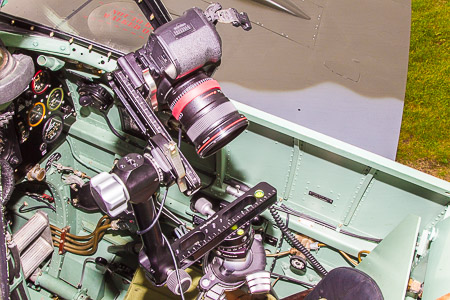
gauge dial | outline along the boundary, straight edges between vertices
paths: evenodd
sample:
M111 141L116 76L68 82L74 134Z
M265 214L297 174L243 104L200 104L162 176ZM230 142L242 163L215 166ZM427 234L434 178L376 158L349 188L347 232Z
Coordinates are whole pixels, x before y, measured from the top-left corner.
M40 102L39 102L35 104L34 105L28 114L28 122L29 126L33 127L37 126L41 123L44 118L46 110L44 104Z
M64 93L63 89L59 87L52 90L49 95L47 101L47 107L50 111L54 111L58 109L61 105L63 102L64 97Z
M63 130L63 120L61 116L59 115L55 115L48 119L48 120L44 126L42 134L43 140L44 142L48 144L52 143L58 139Z
M37 94L41 94L46 91L50 84L49 83L49 77L47 73L41 70L39 70L35 75L32 80L31 85L33 92Z

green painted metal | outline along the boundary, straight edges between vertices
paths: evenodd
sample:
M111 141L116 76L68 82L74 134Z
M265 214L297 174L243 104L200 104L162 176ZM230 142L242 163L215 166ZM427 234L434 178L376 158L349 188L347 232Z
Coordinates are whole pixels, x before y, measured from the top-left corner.
M411 215L406 218L390 233L384 239L356 268L366 273L376 281L382 292L385 299L403 299L405 296L412 262L414 255L420 222L420 217Z
M59 279L49 275L44 272L37 277L36 281L36 285L40 286L45 289L59 295L64 299L71 300L83 300L88 299L87 292L86 290L79 290L65 282Z
M351 206L346 216L343 224L347 226L348 226L354 214L364 195L376 172L376 170L371 168L365 178L361 182L357 189L353 198Z
M109 72L113 71L117 65L115 60L105 55L98 53L80 45L52 37L47 37L35 35L24 35L1 31L0 34L0 38L7 46L56 55L65 58L69 58L102 70Z
M431 243L426 273L424 284L424 290L423 299L436 299L450 293L450 286L448 277L450 270L450 218L446 218L436 225L436 235Z
M406 166L400 164L370 152L330 137L280 118L238 102L233 102L238 109L245 114L250 121L278 132L282 134L296 138L306 143L309 143L323 149L355 161L362 164L390 174L398 178L421 186L436 192L446 197L450 197L450 183Z
M283 199L286 200L292 195L289 194L292 189L294 182L296 170L300 164L301 160L300 153L300 148L299 141L294 139L293 145L293 149L290 160L290 170L287 176L288 176L285 187L284 186Z

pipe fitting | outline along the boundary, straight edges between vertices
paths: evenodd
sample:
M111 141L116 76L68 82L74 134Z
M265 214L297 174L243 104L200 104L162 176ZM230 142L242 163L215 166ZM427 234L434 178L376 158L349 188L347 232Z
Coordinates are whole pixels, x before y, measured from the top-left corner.
M37 59L38 66L39 65L45 67L46 67L52 71L57 71L61 69L65 64L65 62L61 60L54 57L47 56L43 55L40 55Z

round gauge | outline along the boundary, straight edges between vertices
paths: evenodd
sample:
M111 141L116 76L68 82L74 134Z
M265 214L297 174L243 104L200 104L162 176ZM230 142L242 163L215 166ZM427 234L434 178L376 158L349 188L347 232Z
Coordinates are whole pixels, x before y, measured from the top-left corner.
M41 94L46 91L49 86L49 77L47 73L41 70L39 70L35 75L32 80L31 85L33 92L37 94Z
M54 115L45 123L42 134L43 141L48 144L52 143L58 139L63 130L63 121L62 117L58 115Z
M29 126L33 127L37 126L41 123L44 118L45 114L45 107L43 103L39 102L37 104L36 102L30 111L29 110L28 117L28 122Z
M64 92L62 88L58 87L58 88L53 89L50 93L47 100L47 107L50 111L54 111L58 109L61 105L63 102L64 96Z

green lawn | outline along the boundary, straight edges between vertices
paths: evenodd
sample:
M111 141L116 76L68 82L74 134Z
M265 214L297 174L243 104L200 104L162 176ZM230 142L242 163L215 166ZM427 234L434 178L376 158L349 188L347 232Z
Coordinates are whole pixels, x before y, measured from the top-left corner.
M450 3L446 0L412 0L411 40L410 47L409 66L403 118L397 156L397 161L436 176L450 181L450 50L449 46L450 32Z

